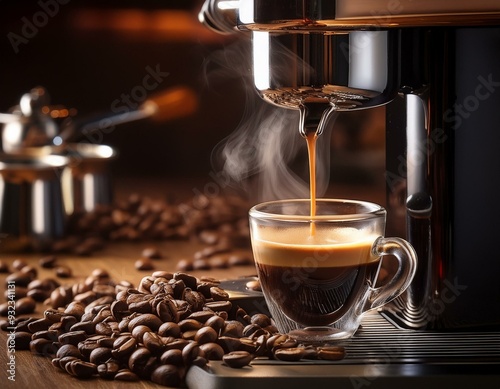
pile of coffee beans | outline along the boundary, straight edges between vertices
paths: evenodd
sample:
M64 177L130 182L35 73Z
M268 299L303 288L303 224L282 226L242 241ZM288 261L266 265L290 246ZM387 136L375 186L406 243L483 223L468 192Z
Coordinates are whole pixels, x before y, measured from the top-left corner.
M314 359L337 360L345 356L343 347L316 347L299 345L292 337L279 333L269 317L263 314L250 315L230 301L228 293L220 287L220 282L212 278L197 278L187 273L158 271L142 278L139 286L135 287L126 281L114 282L106 271L96 269L84 281L70 285L61 285L54 288L46 302L52 307L46 309L42 318L17 319L15 330L15 342L17 350L28 349L35 354L50 356L54 366L77 378L84 379L97 376L107 380L134 381L144 379L166 386L177 387L184 385L186 373L192 365L203 368L213 360L221 360L230 368L243 368L249 365L254 358L271 358L286 361L298 361L302 359ZM1 328L6 329L7 325L3 323Z

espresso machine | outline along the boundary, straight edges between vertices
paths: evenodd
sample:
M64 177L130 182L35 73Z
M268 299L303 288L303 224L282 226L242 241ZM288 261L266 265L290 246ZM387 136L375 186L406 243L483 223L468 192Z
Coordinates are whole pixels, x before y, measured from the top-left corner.
M311 130L321 132L321 127L333 112L359 110L386 104L386 171L388 220L386 235L405 237L415 248L419 257L416 277L403 296L384 308L383 314L400 327L423 330L444 330L498 328L500 324L500 256L495 247L500 211L497 197L500 192L500 28L500 3L496 0L479 0L474 2L438 0L335 0L207 0L200 13L200 20L212 29L225 34L241 31L251 34L253 50L252 72L255 88L265 101L281 107L301 111L299 129L303 133Z

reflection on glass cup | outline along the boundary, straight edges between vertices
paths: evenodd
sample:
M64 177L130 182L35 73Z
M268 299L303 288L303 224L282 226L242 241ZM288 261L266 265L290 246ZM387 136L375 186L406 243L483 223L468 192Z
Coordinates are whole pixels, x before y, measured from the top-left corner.
M303 342L322 342L348 338L357 330L365 312L379 307L397 297L408 287L415 273L417 258L414 250L409 243L401 238L384 238L386 212L383 207L367 202L348 200L321 199L317 201L316 217L310 218L310 200L286 200L263 203L255 206L249 211L252 245L256 266L262 289L271 314L280 332L287 333ZM385 254L393 256L398 260L399 268L393 277L381 286L376 285L382 258Z

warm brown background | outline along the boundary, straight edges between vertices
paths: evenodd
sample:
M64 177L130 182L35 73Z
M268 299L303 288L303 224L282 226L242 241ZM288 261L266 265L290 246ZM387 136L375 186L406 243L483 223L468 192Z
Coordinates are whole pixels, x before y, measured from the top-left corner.
M233 131L241 120L244 111L247 88L243 80L250 75L249 63L244 53L245 44L235 37L225 37L211 32L199 24L197 16L202 0L126 1L94 1L72 0L60 5L58 11L46 21L26 43L20 43L16 54L9 40L14 34L21 35L27 19L32 22L43 10L37 0L18 2L2 0L0 6L0 113L17 104L21 95L39 84L48 89L53 104L63 104L77 109L80 117L94 113L110 111L114 101L143 82L147 67L157 67L169 74L152 93L178 85L184 85L193 89L198 96L200 104L198 110L191 116L157 124L150 121L121 125L97 141L114 146L120 151L120 160L113 167L116 179L125 176L150 176L163 180L185 176L206 177L210 170L210 155L215 145ZM332 181L351 184L359 181L383 187L384 110L380 109L362 113L344 114L337 120L332 142L332 150L337 150L337 158L332 157ZM55 0L41 1L51 5Z

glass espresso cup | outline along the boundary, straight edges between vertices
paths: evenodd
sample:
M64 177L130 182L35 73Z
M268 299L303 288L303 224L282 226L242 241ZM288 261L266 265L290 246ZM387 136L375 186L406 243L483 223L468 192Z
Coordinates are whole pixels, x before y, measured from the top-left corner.
M358 328L364 313L381 306L400 295L409 285L415 273L417 260L415 252L411 245L401 238L384 238L386 211L379 205L367 202L348 200L322 199L316 200L316 215L311 218L310 199L266 202L255 206L249 211L252 246L257 270L263 293L270 312L280 333L288 333L301 342L327 342L351 337ZM382 258L385 254L397 258L399 266L393 277L381 286L376 285Z

